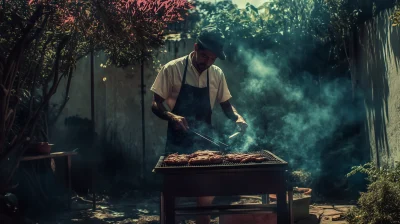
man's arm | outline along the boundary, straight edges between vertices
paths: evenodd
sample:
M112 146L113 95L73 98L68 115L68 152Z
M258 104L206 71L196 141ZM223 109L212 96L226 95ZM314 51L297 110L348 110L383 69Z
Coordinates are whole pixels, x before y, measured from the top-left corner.
M162 97L155 93L154 93L152 105L152 111L155 115L164 120L170 121L174 123L176 128L179 129L187 130L189 128L186 120L184 117L176 115L167 110L163 104L164 100Z
M224 113L228 118L229 119L235 122L241 129L243 132L247 128L247 124L243 118L237 111L229 101L228 99L227 101L220 103L220 105Z
M162 97L155 93L153 95L152 107L152 111L155 115L164 120L170 121L172 118L172 113L171 113L167 110L163 104L164 100Z

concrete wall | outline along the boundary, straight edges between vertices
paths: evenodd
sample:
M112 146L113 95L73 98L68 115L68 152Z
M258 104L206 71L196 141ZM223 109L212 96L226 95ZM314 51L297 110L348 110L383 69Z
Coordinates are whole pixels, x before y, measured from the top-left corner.
M365 134L369 142L373 161L380 165L387 165L392 166L396 161L400 161L400 118L399 114L400 110L400 80L399 67L400 47L399 43L400 39L399 27L393 27L390 19L393 9L382 12L376 17L360 26L356 36L356 40L353 47L355 55L352 57L355 64L353 80L357 88L361 89L364 95L367 118L365 122Z

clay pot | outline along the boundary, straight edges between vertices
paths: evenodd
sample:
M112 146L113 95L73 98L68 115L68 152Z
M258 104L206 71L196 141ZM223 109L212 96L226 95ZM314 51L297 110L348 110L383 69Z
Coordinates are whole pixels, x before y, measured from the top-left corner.
M306 194L304 195L311 195L312 191L312 189L310 188L294 188L294 192Z

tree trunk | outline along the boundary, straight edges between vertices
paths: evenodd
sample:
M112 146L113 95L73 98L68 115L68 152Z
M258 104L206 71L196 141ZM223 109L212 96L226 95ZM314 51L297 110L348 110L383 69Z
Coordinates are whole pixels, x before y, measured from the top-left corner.
M0 84L0 155L5 151L6 143L5 129L5 125L6 111L5 113L6 103L7 91L4 87L4 85Z

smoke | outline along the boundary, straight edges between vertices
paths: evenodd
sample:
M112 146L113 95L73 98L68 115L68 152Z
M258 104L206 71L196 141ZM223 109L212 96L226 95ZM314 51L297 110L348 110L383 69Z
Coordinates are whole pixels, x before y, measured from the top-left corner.
M261 53L241 47L239 51L239 57L247 66L247 74L243 75L239 90L236 94L238 98L237 102L239 111L244 117L249 126L241 141L236 144L236 149L243 152L263 148L268 149L291 164L299 168L317 173L320 171L321 154L324 148L328 147L335 139L338 131L341 127L355 123L361 119L358 113L358 105L353 105L351 81L347 79L326 80L322 78L305 72L294 75L290 71L285 60L270 52Z

